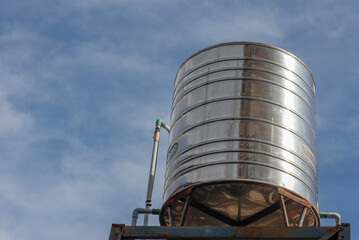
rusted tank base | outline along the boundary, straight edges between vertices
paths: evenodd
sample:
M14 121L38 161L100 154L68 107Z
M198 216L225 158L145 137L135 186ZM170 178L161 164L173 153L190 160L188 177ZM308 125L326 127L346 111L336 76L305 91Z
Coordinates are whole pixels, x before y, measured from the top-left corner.
M221 227L232 226L273 226L296 227L312 227L321 225L317 210L306 200L280 187L276 187L261 183L245 182L220 182L215 184L205 185L198 184L177 190L165 203L162 208L160 214L160 224L163 226L217 226Z

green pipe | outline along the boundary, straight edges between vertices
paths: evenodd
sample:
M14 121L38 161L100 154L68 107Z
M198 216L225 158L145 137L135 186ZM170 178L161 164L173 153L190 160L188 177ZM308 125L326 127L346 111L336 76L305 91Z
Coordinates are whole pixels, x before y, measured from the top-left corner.
M161 119L157 119L156 124L156 126L159 126L163 128L169 132L170 131L170 127Z

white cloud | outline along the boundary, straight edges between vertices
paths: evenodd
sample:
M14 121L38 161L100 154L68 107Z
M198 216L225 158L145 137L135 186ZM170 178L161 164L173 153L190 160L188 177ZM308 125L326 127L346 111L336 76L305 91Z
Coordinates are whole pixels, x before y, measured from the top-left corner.
M0 91L0 138L4 138L8 136L19 134L23 134L24 132L29 130L32 126L33 124L33 120L31 116L32 115L15 110L11 103L3 96L2 96Z
M130 52L124 48L117 45L111 41L94 41L86 43L76 47L73 54L69 56L67 56L69 65L74 62L85 64L90 68L97 68L102 70L100 71L117 71L118 74L123 70L127 71L147 73L152 72L150 73L154 74L159 72L164 69L157 63L151 60L148 56L143 53L134 52Z
M8 231L1 229L0 230L0 239L5 240L9 240L13 239L11 238L9 233L8 232Z
M299 18L298 24L305 26L309 26L324 35L329 39L339 39L345 36L348 37L348 31L352 32L352 26L356 24L359 20L357 14L350 14L352 9L356 7L355 1L348 1L345 5L337 1L328 1L328 3L323 5L322 2L317 2L307 5L301 9L303 14ZM288 27L293 23L286 21Z
M197 37L198 41L213 42L218 42L239 41L243 40L248 41L259 41L263 42L267 39L272 40L272 39L277 41L283 38L284 34L280 28L276 18L271 15L267 15L265 11L258 9L252 11L248 11L242 8L239 13L231 12L227 15L221 16L209 16L203 15L201 19L196 23L192 31L192 34Z

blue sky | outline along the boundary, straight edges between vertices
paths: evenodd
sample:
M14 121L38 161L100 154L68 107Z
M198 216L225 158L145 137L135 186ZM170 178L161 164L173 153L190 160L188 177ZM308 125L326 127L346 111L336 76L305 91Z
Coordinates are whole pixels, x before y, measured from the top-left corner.
M355 1L210 1L122 1L118 0L0 1L0 239L107 239L112 222L130 225L131 209L144 206L155 119L162 118L169 122L174 76L181 63L195 52L213 44L232 41L255 41L275 45L296 55L308 65L315 77L317 89L317 159L319 166L320 211L335 211L341 213L343 222L352 223L352 239L359 238L358 224L359 142L359 64L357 55L359 51L359 3ZM163 131L154 196L154 207L161 207L167 137ZM157 218L151 218L151 224L158 224Z

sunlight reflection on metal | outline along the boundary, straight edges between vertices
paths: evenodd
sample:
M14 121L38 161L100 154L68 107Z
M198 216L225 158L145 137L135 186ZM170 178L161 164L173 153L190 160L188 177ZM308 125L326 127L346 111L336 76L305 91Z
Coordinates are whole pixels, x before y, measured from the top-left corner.
M185 61L179 69L175 79L171 119L170 144L168 152L164 197L165 202L160 215L162 225L170 225L167 209L171 206L174 225L178 225L185 205L180 199L189 186L193 187L192 201L183 224L199 226L221 226L241 224L260 225L284 225L279 203L278 187L282 187L306 200L313 206L303 221L303 226L313 226L319 224L317 205L318 201L317 176L315 153L315 129L314 80L309 70L302 61L293 55L279 48L259 43L238 42L217 45L198 52ZM298 224L303 207L301 203L295 202L287 205L289 225Z

